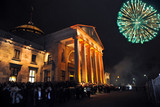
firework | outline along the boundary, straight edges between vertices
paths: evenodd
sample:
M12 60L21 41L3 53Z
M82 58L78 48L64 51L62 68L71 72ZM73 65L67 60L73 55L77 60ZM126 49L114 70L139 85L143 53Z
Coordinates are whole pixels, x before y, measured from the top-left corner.
M117 23L117 24L119 27L120 33L122 33L127 39L128 37L128 41L134 43L139 43L144 44L142 43L147 42L157 36L160 26L160 14L157 14L157 10L156 10L151 6L147 6L146 3L143 2L139 0L132 0L123 4L123 5L120 10L118 14Z

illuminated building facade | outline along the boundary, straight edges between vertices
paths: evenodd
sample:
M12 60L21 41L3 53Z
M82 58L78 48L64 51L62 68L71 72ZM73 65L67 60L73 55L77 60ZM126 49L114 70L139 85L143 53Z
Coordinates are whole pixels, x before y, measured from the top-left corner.
M88 83L88 82L93 83L105 83L105 80L103 64L103 55L102 51L104 48L101 42L95 29L95 27L86 25L77 24L77 25L72 26L50 34L43 36L42 35L37 38L33 37L29 38L25 38L29 36L16 36L4 31L0 31L0 81L3 82L9 81L26 82L30 82L63 81L72 81ZM26 31L32 33L44 33L40 29L36 28L30 28L33 26L27 26L22 26L17 27L14 31Z

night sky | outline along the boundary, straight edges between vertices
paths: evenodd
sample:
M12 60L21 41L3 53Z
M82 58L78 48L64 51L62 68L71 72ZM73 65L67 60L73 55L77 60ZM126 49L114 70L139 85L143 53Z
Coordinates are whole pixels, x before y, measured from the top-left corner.
M124 75L124 72L130 72L134 75L141 73L146 73L151 72L152 75L155 72L160 72L160 37L158 36L152 40L146 43L142 44L133 44L129 42L126 38L119 33L119 30L116 22L117 18L118 12L123 4L125 2L128 0L1 0L0 7L0 29L7 31L15 27L20 25L25 24L29 21L30 17L31 6L34 6L33 19L34 24L45 32L45 34L51 33L76 24L82 24L95 26L101 40L105 48L103 52L104 54L104 63L105 69L109 72L122 72ZM151 5L160 12L160 0L141 0ZM160 35L160 32L157 34Z

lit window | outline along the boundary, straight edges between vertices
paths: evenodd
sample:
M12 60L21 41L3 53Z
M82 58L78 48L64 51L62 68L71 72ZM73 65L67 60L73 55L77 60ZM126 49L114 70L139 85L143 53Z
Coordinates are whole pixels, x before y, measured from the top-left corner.
M9 78L9 82L10 81L16 82L17 80L18 73L21 69L21 65L17 65L17 64L10 63L10 69L11 73Z
M70 71L70 81L74 81L74 72L72 71Z
M36 71L34 70L30 70L29 73L29 82L34 83L35 81L35 75Z

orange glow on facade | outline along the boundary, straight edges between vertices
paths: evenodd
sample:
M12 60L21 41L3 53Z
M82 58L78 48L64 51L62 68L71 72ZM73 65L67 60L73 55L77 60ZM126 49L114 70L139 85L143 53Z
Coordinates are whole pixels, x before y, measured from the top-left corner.
M79 72L79 83L83 82L81 80L81 74Z
M79 42L82 42L84 40L80 38L79 40L78 38Z

